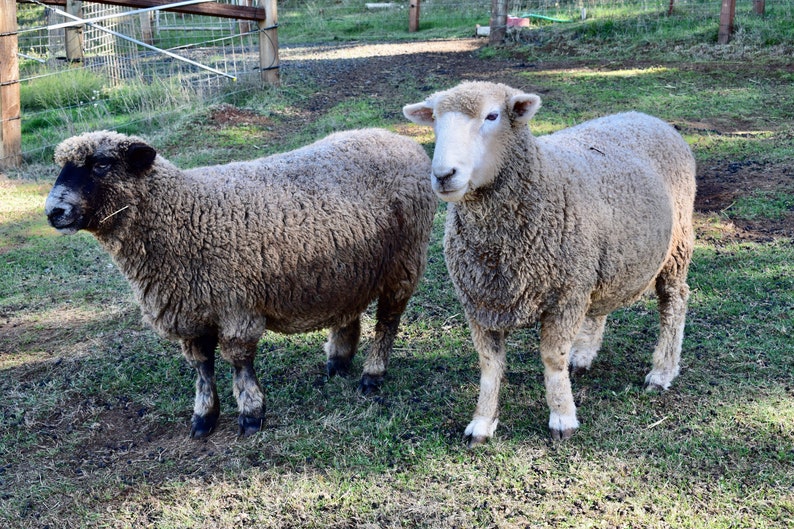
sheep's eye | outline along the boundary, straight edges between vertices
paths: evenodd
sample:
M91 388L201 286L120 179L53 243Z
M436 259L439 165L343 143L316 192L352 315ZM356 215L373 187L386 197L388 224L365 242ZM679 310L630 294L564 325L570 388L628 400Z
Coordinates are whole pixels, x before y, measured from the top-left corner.
M96 162L93 167L93 172L101 175L106 173L110 170L111 166L111 162L106 162Z
M496 121L499 116L498 112L490 112L485 118L486 121Z

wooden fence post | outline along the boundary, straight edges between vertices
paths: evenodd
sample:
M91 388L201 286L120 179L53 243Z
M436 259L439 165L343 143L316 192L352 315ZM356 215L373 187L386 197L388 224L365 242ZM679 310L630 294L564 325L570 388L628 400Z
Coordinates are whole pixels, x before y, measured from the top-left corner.
M84 26L73 26L65 28L65 44L67 61L72 62L82 62L83 58L83 36ZM82 7L82 0L66 0L66 11L72 15L83 18Z
M154 35L152 28L152 22L155 15L151 12L147 12L145 13L141 13L139 18L141 27L141 41L149 45L153 45L155 40Z
M722 0L718 38L718 44L727 44L729 41L732 33L734 25L736 0Z
M262 81L268 84L276 86L280 84L279 59L278 55L277 10L277 0L259 0L259 6L265 8L265 21L259 20L258 24L260 31L259 41L260 55L260 68Z
M252 24L251 20L246 20L240 19L238 21L239 31L241 35L246 35L252 31ZM240 0L240 5L247 6L254 6L253 0Z
M508 0L492 0L492 6L490 24L489 44L502 44L506 36Z
M0 0L0 169L17 168L21 163L21 137L20 96L18 52L17 21L16 0Z
M765 0L753 0L753 11L755 14L763 16L765 13Z
M419 28L420 0L410 0L409 5L409 32L417 32Z

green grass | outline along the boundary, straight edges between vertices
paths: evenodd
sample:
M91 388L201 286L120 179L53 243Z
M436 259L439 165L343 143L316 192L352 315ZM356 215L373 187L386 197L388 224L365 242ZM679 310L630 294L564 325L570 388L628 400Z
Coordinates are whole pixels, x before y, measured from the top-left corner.
M752 2L745 0L737 2L733 36L729 45L716 47L719 26L720 4L712 2L676 2L672 16L667 15L668 2L606 2L587 6L587 20L581 21L580 4L568 3L559 11L549 10L548 14L573 21L567 24L551 24L541 21L532 24L531 32L518 38L519 42L528 42L525 52L531 60L547 60L553 56L564 57L568 60L583 59L629 60L639 56L646 58L650 55L657 59L695 61L713 58L768 61L790 53L791 44L794 40L794 30L791 25L792 10L790 4L768 4L763 17L752 14Z
M408 33L408 4L392 3L392 7L383 9L367 9L364 2L345 0L337 2L289 0L279 4L279 36L288 42L319 42L359 40L385 41L467 37L473 35L475 24L487 24L490 16L490 6L477 2L450 3L446 2L428 3L420 5L420 24L418 33Z
M20 101L23 111L28 112L32 111L65 107L86 105L96 101L104 87L106 80L100 75L81 68L76 68L67 75L60 75L41 77L31 80L20 93Z
M578 2L565 2L528 9L533 12L570 19L572 23L552 24L534 19L532 28L517 38L520 44L482 50L483 57L522 56L528 63L564 60L569 66L584 61L631 61L637 58L668 71L664 73L649 68L635 79L576 76L569 83L598 82L602 87L590 108L593 113L625 103L616 98L633 87L637 105L659 115L669 114L692 120L716 110L758 122L756 108L762 106L771 113L770 122L779 130L792 122L791 89L792 74L773 65L791 55L794 34L791 5L768 4L764 18L752 15L749 0L738 2L735 34L730 46L714 47L718 5L698 2L679 3L672 16L666 16L667 1L651 2L604 2L588 6L588 19L580 21ZM55 144L66 136L86 130L109 128L131 133L156 130L179 121L189 107L200 107L236 96L211 93L200 94L180 86L180 81L151 81L164 78L155 65L142 66L146 79L114 85L100 74L76 67L58 75L35 78L39 74L52 72L34 61L22 60L22 77L35 77L22 85L23 152L30 163L49 161ZM488 24L490 6L475 2L438 2L422 5L420 32L407 32L407 6L397 3L390 9L366 9L361 1L290 0L279 5L279 35L283 44L364 41L388 41L471 37L476 24ZM724 73L705 76L695 69L685 73L665 65L676 61L688 64L717 60L758 64L758 75L752 79L733 80L730 67ZM734 151L736 157L761 156L776 139L767 135L757 142L735 141L731 138L704 138L712 150ZM163 31L158 45L165 48L204 41L209 36L199 31ZM19 10L21 22L31 24L42 8L22 5ZM230 92L257 92L256 84L237 83ZM429 72L423 84L435 83L435 73ZM513 16L526 9L519 4L511 7ZM205 23L189 17L184 23L193 26ZM661 94L654 82L664 82L665 94ZM338 120L325 126L345 125L349 121ZM766 132L770 127L756 127L753 131ZM578 115L574 112L566 115L569 122ZM614 83L624 86L618 91L611 89ZM725 99L737 104L725 108ZM792 156L788 149L779 159ZM204 56L201 61L213 63L213 59Z
M234 100L238 107L261 119L259 123L246 123L232 124L220 128L209 122L209 117L222 109L217 105L211 105L201 111L191 115L181 123L180 127L164 138L160 146L164 154L181 167L190 167L257 157L297 148L336 131L368 127L385 127L391 124L384 116L386 110L382 101L376 98L364 97L342 102L324 112L322 116L302 126L296 126L296 121L304 112L300 105L315 92L316 88L310 82L300 86L291 84L283 89L242 93ZM204 139L198 151L186 151L183 146L185 141L192 141L198 134ZM285 126L289 127L291 134L287 136L276 134L272 131Z
M676 125L694 147L700 164L709 164L716 160L755 160L772 163L784 163L794 155L791 124L794 120L794 106L778 102L794 100L794 87L790 74L784 69L726 67L704 71L676 65L605 69L580 68L573 66L524 73L527 90L542 90L543 108L530 126L538 134L548 133L604 114L632 109L658 116Z
M783 191L769 191L765 192L757 191L747 196L740 197L730 208L730 215L747 220L767 219L781 220L794 211L794 195Z
M109 80L103 76L83 69L75 69L66 74L44 77L29 81L20 92L22 109L22 151L30 162L51 161L55 145L67 137L88 130L112 129L127 134L144 134L172 123L178 118L180 112L195 104L197 95L189 93L174 80L167 80L148 83L133 81L117 86L109 86Z
M653 302L640 303L611 317L602 354L590 373L573 382L583 429L563 445L549 445L545 429L546 411L534 329L512 335L500 427L493 443L470 453L460 439L476 397L477 361L439 253L443 212L440 208L433 238L429 271L406 315L385 388L374 399L355 394L356 379L322 379L321 332L297 337L266 336L257 367L267 393L267 428L252 439L235 440L229 371L219 370L219 388L223 403L222 428L205 444L185 439L191 404L192 375L173 344L162 341L136 322L135 311L124 283L90 237L59 238L41 229L41 218L31 224L31 242L2 245L3 256L15 266L2 288L3 300L13 290L27 291L26 298L4 301L2 312L19 326L38 322L40 334L28 342L3 336L0 459L6 462L0 519L19 527L190 527L201 523L230 528L241 523L264 527L343 527L368 524L383 527L525 526L786 527L794 518L794 445L792 323L794 249L787 239L765 244L699 245L691 273L692 296L682 375L666 394L646 394L640 389L654 337ZM38 211L42 188L11 187L28 212ZM50 337L56 325L74 330ZM372 317L365 319L365 333L372 333ZM57 287L38 287L49 277ZM96 283L93 295L86 295L88 283Z
M0 214L0 301L0 394L0 451L2 492L0 523L21 527L189 527L197 525L283 527L454 527L462 525L478 527L787 527L794 519L794 430L793 355L794 247L787 238L765 243L699 243L689 278L692 289L682 373L668 393L648 394L641 389L656 331L655 303L649 300L615 313L610 319L602 353L590 372L573 382L582 428L567 444L549 444L536 328L514 333L509 340L509 366L502 395L501 425L493 442L471 453L464 448L461 436L477 396L478 367L466 326L445 270L441 248L444 208L439 206L432 238L428 271L403 320L386 385L377 397L356 394L356 377L324 380L321 332L291 337L266 335L256 366L267 393L267 427L251 439L237 439L229 370L222 363L217 377L222 403L221 427L206 443L187 440L194 377L174 344L161 340L140 323L126 283L90 236L60 237L47 228L41 210L46 184L4 181ZM364 320L365 336L372 336L372 314Z

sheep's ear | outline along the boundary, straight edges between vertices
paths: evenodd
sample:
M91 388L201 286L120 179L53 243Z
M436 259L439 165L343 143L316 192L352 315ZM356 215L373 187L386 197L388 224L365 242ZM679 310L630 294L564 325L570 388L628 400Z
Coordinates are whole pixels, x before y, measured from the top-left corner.
M433 108L427 101L419 103L403 106L403 113L407 119L417 124L422 125L433 126L435 121L433 114Z
M151 167L156 156L156 150L144 143L138 142L134 143L130 144L126 152L126 160L129 168L138 173L145 171Z
M522 123L527 123L535 114L541 106L541 98L535 94L522 94L524 93L514 96L510 100L510 107L515 121Z

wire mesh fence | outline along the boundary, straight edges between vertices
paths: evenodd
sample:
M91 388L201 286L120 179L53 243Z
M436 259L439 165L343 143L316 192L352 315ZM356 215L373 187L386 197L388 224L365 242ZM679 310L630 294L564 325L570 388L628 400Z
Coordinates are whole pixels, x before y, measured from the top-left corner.
M100 128L122 129L133 133L167 113L213 97L233 87L262 86L256 83L232 85L233 80L258 79L260 32L255 21L121 7L89 2L69 2L80 9L70 16L65 5L57 6L31 1L17 4L22 116L22 151L26 159L47 159L54 146L67 135ZM308 43L357 39L469 37L475 35L477 25L488 26L492 2L485 0L422 0L419 33L408 34L408 2L366 2L362 0L286 0L279 3L279 37L282 47ZM610 24L623 23L633 31L645 32L651 38L664 25L677 25L681 31L697 32L708 26L715 37L722 0L673 0L674 21L670 19L671 0L511 0L507 12L535 36L563 25L587 20L601 22L581 31L603 31ZM793 21L794 0L783 0L770 7L773 14ZM738 0L737 13L751 11L753 0ZM91 24L64 26L76 16L96 21ZM220 0L229 4L250 6L256 0Z
M65 10L35 2L18 6L20 70L22 80L36 77L38 71L36 63L43 64L48 72L56 74L61 70L74 70L78 61L83 68L96 71L101 70L115 83L130 78L148 80L168 74L177 75L182 83L189 85L210 84L219 77L234 78L235 74L249 71L252 67L246 53L257 46L258 32L250 21L158 11L139 12L142 10L97 3L82 2L80 17L87 20L99 20L93 24L68 27L62 25L70 20ZM67 33L73 28L82 34L80 58L70 57L66 47ZM177 53L189 59L194 55L205 60L199 64L194 64L169 57L157 50L147 49L146 44ZM173 65L168 69L163 69L162 64L155 64L151 57L161 58L163 64Z
M34 158L51 150L64 134L73 134L97 128L117 128L151 120L167 111L179 108L228 88L230 82L257 71L259 32L256 23L245 20L182 14L162 11L145 11L97 3L83 2L77 16L96 23L63 27L71 20L64 8L36 3L18 4L20 87L22 114L22 151L25 158ZM68 38L76 38L79 42L70 49Z

